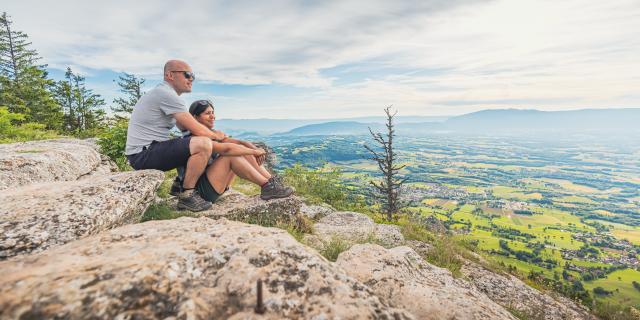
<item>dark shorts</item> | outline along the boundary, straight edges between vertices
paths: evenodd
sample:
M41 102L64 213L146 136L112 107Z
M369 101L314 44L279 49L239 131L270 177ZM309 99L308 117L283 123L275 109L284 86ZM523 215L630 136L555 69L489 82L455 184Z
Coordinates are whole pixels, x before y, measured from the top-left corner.
M198 192L202 197L204 199L210 202L215 202L221 195L214 189L212 185L209 181L206 173L203 173L198 180L195 187Z
M189 146L190 142L190 137L184 138L176 138L160 142L154 141L150 146L146 147L139 153L131 155L127 155L130 164L135 170L152 169L167 171L181 166L185 166L190 156L190 150Z

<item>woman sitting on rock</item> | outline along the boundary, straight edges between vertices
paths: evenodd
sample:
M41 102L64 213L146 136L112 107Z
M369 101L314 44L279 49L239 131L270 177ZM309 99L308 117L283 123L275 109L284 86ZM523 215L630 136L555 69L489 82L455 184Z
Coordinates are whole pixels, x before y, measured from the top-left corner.
M266 152L249 142L225 137L222 141L213 141L213 152L208 162L206 172L197 180L196 190L205 200L213 202L228 189L236 175L261 186L261 199L265 200L288 197L294 192L293 188L283 185L280 179L271 175L262 165L266 157ZM213 130L215 117L213 104L208 100L198 100L191 104L189 111L197 121ZM181 191L181 182L184 175L184 167L180 167L170 193L175 195ZM190 131L183 132L183 137L190 136Z

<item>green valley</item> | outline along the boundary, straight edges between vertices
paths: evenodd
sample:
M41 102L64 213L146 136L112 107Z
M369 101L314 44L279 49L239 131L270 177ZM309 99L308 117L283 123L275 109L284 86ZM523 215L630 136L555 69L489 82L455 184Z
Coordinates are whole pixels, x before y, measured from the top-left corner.
M401 173L410 177L403 191L407 212L424 217L435 216L456 237L470 243L475 250L506 270L532 282L546 286L589 304L593 301L609 302L622 305L640 306L640 285L634 288L633 281L640 281L640 149L634 140L579 136L567 136L551 139L521 136L503 137L461 136L443 134L424 137L398 137L397 146L400 161L408 165ZM369 187L368 181L379 176L374 163L366 159L363 144L370 143L368 136L271 136L266 139L279 156L278 167L283 168L299 163L314 168L339 168L342 172L344 190L363 196L374 206L376 196Z

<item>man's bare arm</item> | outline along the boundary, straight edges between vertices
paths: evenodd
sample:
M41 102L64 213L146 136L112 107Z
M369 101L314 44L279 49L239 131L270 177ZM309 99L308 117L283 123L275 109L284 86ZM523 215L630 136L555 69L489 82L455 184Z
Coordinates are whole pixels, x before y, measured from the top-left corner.
M197 136L205 136L211 138L212 140L216 140L220 141L227 137L220 131L213 132L210 129L196 121L194 117L190 113L186 112L180 112L173 115L176 120L177 124L180 128L185 129L190 131L192 135Z

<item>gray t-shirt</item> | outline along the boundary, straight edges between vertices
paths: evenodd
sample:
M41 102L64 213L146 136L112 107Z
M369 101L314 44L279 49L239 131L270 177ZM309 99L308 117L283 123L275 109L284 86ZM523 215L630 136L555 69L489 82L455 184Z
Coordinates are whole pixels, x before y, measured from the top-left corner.
M175 120L173 114L181 112L188 112L185 102L179 96L169 83L163 82L140 98L134 107L128 126L125 154L130 155L138 153L142 151L143 147L148 146L154 141L165 141L170 139L170 131L175 124Z

